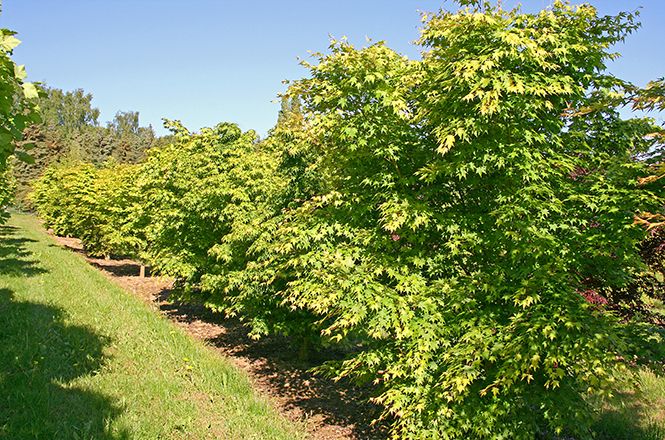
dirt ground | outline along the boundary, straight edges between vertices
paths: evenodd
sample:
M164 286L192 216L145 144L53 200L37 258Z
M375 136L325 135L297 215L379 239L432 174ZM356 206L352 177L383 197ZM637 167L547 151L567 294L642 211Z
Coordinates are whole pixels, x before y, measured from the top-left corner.
M284 338L267 338L257 341L248 338L246 329L239 321L225 318L220 314L216 314L201 306L181 303L172 299L172 281L163 277L154 276L140 277L140 265L129 259L100 259L86 256L78 239L58 237L51 234L60 245L85 256L88 262L114 282L142 299L194 337L201 340L247 373L255 388L262 394L268 397L283 415L296 423L304 423L311 438L317 440L368 439L387 439L385 425L372 426L370 422L379 415L379 408L367 402L369 395L367 390L316 376L306 371L315 364L298 361L298 351Z

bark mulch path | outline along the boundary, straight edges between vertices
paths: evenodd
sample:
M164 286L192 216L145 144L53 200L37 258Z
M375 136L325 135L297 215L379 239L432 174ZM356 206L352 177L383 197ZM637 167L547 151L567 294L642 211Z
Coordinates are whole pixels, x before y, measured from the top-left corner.
M132 260L122 259L98 259L86 255L78 239L53 236L58 244L82 254L90 264L98 268L112 281L141 298L197 339L201 340L247 373L256 389L271 400L281 413L294 422L304 424L311 438L315 440L370 439L382 440L388 437L385 426L371 426L370 421L379 415L379 408L367 402L368 395L367 390L315 376L307 371L313 365L298 361L298 351L284 338L267 338L257 341L248 338L246 329L239 321L225 318L201 306L181 303L171 299L172 280L162 277L140 277L140 265Z

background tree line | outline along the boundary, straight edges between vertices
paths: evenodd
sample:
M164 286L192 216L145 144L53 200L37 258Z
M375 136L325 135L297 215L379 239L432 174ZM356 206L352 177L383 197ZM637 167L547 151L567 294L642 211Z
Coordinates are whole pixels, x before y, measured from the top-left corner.
M157 139L152 126L142 127L139 123L139 113L134 111L117 112L113 120L102 126L99 120L100 111L92 105L93 95L80 89L72 91L65 91L43 85L37 101L41 122L24 129L24 140L32 146L28 152L30 159L13 161L13 176L16 187L15 203L21 208L30 208L27 196L32 182L43 173L46 167L55 162L64 161L80 161L100 165L109 160L129 164L137 163L145 157L145 153Z

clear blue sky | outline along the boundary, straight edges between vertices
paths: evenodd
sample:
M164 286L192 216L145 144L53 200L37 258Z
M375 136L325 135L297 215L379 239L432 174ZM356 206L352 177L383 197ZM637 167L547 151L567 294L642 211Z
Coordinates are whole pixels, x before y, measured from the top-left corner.
M308 58L308 51L326 51L330 36L346 36L357 46L365 45L365 36L386 41L390 47L411 57L418 57L418 49L410 43L417 38L420 21L419 11L434 11L442 7L455 8L452 2L428 0L235 0L4 0L0 26L18 31L23 44L15 51L16 62L26 65L30 79L68 90L81 88L94 94L94 103L101 111L101 122L109 121L117 110L139 110L142 125L151 124L161 132L161 117L180 119L193 131L223 121L238 122L243 129L252 128L263 134L274 124L279 106L275 101L277 94L284 89L281 80L299 78L306 74L296 58ZM610 67L613 72L640 85L665 74L665 0L590 0L603 14L642 7L642 29L619 48L624 57ZM545 0L527 0L522 2L526 10L536 10L550 3ZM517 2L504 0L509 5Z

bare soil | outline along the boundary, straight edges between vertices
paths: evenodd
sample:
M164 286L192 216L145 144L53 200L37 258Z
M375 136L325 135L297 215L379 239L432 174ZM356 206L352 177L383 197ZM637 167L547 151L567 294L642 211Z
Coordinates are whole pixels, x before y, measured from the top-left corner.
M311 438L315 440L370 439L382 440L388 438L386 426L380 424L372 426L371 421L379 416L380 408L368 402L370 395L368 389L360 388L348 383L334 381L314 375L307 371L317 363L299 360L298 351L287 338L269 337L256 341L248 337L246 328L237 319L229 319L202 306L179 302L173 293L173 281L165 277L155 276L140 277L140 266L137 262L126 259L102 259L86 256L79 239L60 237L51 234L58 244L83 255L89 263L97 268L111 280L126 290L136 295L194 337L203 341L210 347L247 373L257 391L268 397L283 415L294 422L304 424Z

